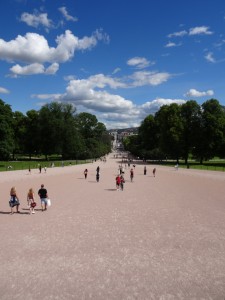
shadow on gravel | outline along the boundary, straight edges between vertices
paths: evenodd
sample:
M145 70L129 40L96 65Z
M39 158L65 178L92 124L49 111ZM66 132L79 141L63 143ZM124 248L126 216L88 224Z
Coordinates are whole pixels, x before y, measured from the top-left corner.
M21 212L17 213L17 212L12 213L15 214L22 215L29 214L29 212ZM11 212L10 211L4 212L5 211L0 211L0 214L11 214Z
M104 190L111 191L116 191L118 189L106 189Z

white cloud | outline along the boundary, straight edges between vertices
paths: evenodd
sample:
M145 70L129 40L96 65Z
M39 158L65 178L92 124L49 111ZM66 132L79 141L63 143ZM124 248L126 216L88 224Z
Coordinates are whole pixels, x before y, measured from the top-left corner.
M10 93L8 89L1 87L0 88L0 93L2 94L6 94Z
M58 70L59 68L59 64L58 63L54 63L52 64L47 68L46 69L45 74L51 75L55 74Z
M146 59L147 58L141 57L134 57L130 59L127 62L128 65L134 67L138 69L142 69L155 64L155 62L151 62Z
M214 95L214 91L213 90L209 90L204 92L204 91L202 92L198 91L195 89L191 89L183 96L190 97L199 97L208 96L212 96Z
M188 34L189 33L185 30L177 32L175 32L168 35L169 38L176 37L183 37L183 36Z
M117 69L113 69L115 70L111 73L114 74L115 74L121 71L121 69L119 68L115 68Z
M175 103L180 104L180 105L185 103L186 101L182 99L170 99L162 98L158 98L153 100L145 103L141 106L142 112L143 117L146 116L150 114L154 114L155 113L159 110L161 106L165 105L169 105Z
M19 66L21 65L17 64L10 68L10 70L12 74L13 77L25 75L30 75L45 74L50 75L54 74L58 71L59 65L56 63L54 63L47 68L45 69L44 65L43 64L35 63L33 64L28 65L24 66Z
M214 33L211 31L209 31L209 27L205 26L202 26L198 27L190 28L189 33L189 35L210 35Z
M217 62L216 61L214 57L213 58L213 54L214 53L210 52L208 53L204 56L207 61L213 63Z
M164 82L168 81L172 76L171 74L164 72L160 73L160 72L139 71L134 73L130 76L130 79L132 79L131 86L135 87L140 86L148 85L155 86L162 84Z
M29 26L31 26L37 28L40 26L42 26L46 28L46 29L50 29L50 28L54 27L53 22L52 20L48 19L48 14L46 13L39 13L36 11L35 10L34 14L30 14L26 12L24 12L21 16L20 20L25 23Z
M172 42L168 42L165 46L166 48L177 47L183 45L181 43L175 44L177 43Z
M36 33L28 33L24 36L18 35L16 39L11 41L7 42L0 38L0 59L10 62L14 62L16 61L24 63L33 64L41 64L36 66L36 72L39 68L39 73L41 73L40 69L43 68L42 64L47 63L53 63L51 70L55 69L55 70L59 67L55 63L63 63L69 60L74 56L74 52L83 50L90 49L97 45L98 41L103 40L108 41L108 36L101 31L96 31L89 37L85 37L81 39L73 35L71 31L67 30L64 34L61 35L56 38L56 47L50 47L45 37ZM30 67L25 66L23 72L20 66L16 65L10 70L12 71L17 70L22 73L25 71L28 76Z
M136 85L138 80L139 85L154 85L162 83L170 77L170 75L166 73L137 72L132 79L135 81L125 84L122 79L109 77L102 74L93 75L86 79L73 79L69 81L64 94L34 95L32 96L42 100L66 102L74 104L77 108L77 112L85 111L96 115L99 121L104 123L109 128L121 128L139 126L142 120L149 114L155 113L162 105L167 104L176 103L181 104L186 101L179 99L157 99L147 102L142 105L135 105L132 101L121 96L115 93L111 93L108 89L126 88L130 87L131 88Z
M43 65L38 63L33 63L35 64L26 65L28 66L23 66L23 67L18 64L14 65L10 70L14 75L24 75L43 74L44 72L44 67Z
M75 17L69 15L67 11L67 8L65 7L60 7L58 10L62 13L63 17L68 21L72 21L75 22L79 20Z

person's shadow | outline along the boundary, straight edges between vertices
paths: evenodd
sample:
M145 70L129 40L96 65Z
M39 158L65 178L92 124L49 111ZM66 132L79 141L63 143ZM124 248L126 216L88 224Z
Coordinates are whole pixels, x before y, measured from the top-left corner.
M15 212L12 214L24 215L25 214L29 214L29 212L22 212L20 211L19 213ZM11 214L11 211L0 211L0 214Z

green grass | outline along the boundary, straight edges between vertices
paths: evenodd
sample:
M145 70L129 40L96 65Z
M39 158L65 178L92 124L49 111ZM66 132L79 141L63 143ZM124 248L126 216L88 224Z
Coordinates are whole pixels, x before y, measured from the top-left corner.
M57 167L62 167L62 161L55 161L35 160L29 161L27 160L23 160L19 161L1 161L0 164L0 172L3 171L22 170L34 169L38 169L39 165L41 165L43 169L46 165L47 168L50 168L52 163L54 163L54 166ZM63 161L63 165L66 166L79 164L83 164L89 162L91 162L91 160L70 160L68 161Z
M214 160L210 160L202 163L201 165L199 162L193 161L193 160L188 162L188 166L186 165L184 161L180 160L179 163L179 168L185 168L202 170L219 171L225 171L225 160L220 160L212 159ZM165 161L159 162L160 165L170 166L173 167L176 165L176 161L170 160Z

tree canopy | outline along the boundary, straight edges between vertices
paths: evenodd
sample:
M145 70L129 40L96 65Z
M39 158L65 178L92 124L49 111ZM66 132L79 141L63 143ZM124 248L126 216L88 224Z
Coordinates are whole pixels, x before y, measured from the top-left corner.
M28 155L30 157L38 155L45 155L46 159L50 154L59 155L64 159L95 158L102 156L109 152L111 148L111 139L104 125L97 120L96 116L86 113L76 114L76 108L70 104L53 102L45 105L38 111L34 110L28 111L24 116L20 111L12 112L11 107L0 100L0 160L14 158L16 154Z

